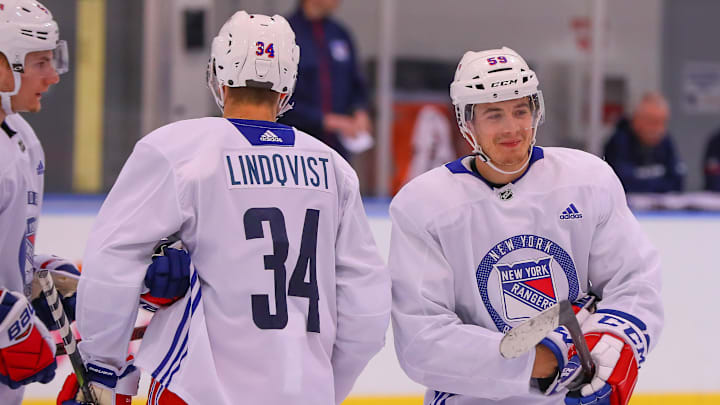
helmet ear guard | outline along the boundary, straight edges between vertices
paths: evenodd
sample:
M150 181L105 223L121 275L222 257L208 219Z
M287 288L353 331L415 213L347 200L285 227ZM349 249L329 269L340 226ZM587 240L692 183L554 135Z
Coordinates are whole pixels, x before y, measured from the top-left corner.
M295 35L289 24L282 16L275 15L271 17L258 14L251 15L242 10L232 16L223 26L218 35L213 39L207 71L207 79L208 85L221 111L225 105L223 86L234 87L255 87L266 88L281 94L278 109L280 115L292 108L289 102L295 87L299 57L299 48L295 42Z

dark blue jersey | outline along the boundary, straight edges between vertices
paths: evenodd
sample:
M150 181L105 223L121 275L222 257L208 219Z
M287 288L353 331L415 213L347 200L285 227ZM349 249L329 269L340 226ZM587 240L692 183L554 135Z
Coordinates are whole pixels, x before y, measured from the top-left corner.
M294 108L281 118L280 122L290 125L319 138L345 156L346 152L339 143L336 134L325 133L323 126L323 118L326 113L351 114L358 109L367 109L367 93L365 81L358 68L355 48L351 36L345 28L333 19L327 18L316 21L309 21L300 8L287 19L296 35L296 41L300 48L300 57L297 82L293 97Z
M705 190L716 191L720 191L720 130L717 133L713 135L707 145L704 160L705 186Z
M684 177L684 167L679 159L674 145L669 135L665 136L660 143L654 146L647 146L640 141L633 131L628 120L623 118L618 124L614 133L605 145L604 155L606 160L614 170L628 193L638 192L643 193L662 193L682 190Z

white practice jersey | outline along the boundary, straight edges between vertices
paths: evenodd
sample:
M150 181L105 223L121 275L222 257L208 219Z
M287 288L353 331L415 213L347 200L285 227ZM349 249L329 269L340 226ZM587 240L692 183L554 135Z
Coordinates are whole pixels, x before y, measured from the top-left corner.
M602 298L597 309L630 324L645 335L633 347L639 354L641 367L647 353L657 341L664 320L659 288L661 281L659 257L628 208L620 181L606 163L590 154L572 149L535 147L529 168L521 178L497 190L469 168L470 157L457 160L418 177L403 188L391 203L392 232L389 263L392 279L393 310L392 315L396 350L401 366L411 378L427 387L425 404L461 405L498 404L563 404L563 396L544 397L530 377L534 360L534 352L515 359L505 359L499 353L499 343L505 331L563 299L575 300L592 291Z
M179 122L160 128L139 141L101 209L89 238L78 296L78 326L84 339L79 348L87 361L98 363L118 373L125 363L129 335L136 318L138 298L154 244L161 238L177 233L189 251L193 261L190 292L182 300L154 314L135 362L155 378L156 389L169 389L190 404L340 404L369 359L382 347L390 315L390 277L376 248L361 201L356 173L338 154L314 138L291 127L271 122L206 118Z
M0 287L23 293L29 297L33 273L33 259L35 240L42 201L44 181L44 154L41 144L29 124L18 113L6 116L0 135L0 231Z

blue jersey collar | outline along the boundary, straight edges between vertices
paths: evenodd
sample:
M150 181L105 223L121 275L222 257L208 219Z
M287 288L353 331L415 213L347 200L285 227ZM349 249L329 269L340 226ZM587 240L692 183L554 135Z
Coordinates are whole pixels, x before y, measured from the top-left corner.
M237 119L227 119L253 146L293 146L295 142L295 132L292 127L279 123L266 121Z
M477 173L470 170L463 165L461 161L468 156L464 156L445 165L452 174L469 174L481 180L491 188L494 188L494 184ZM514 184L524 177L529 171L531 166L537 161L544 158L544 150L540 147L534 146L532 152L528 165L523 174L512 182Z

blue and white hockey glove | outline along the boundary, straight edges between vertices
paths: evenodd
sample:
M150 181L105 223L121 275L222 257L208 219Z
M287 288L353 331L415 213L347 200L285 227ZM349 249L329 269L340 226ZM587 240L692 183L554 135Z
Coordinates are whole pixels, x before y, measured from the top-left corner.
M45 326L33 313L34 312L24 295L19 293L0 289L0 383L15 389L23 385L35 382L48 383L53 379L57 365L55 359L55 342Z
M558 327L544 338L540 343L552 351L556 358L558 365L558 372L552 381L544 390L545 395L552 395L561 391L574 380L572 378L568 378L567 369L572 368L567 364L570 358L569 354L572 348L572 340L569 333L565 327ZM573 303L573 309L582 328L583 323L590 317L596 303L596 297L592 295L588 295L578 300ZM563 375L562 371L566 371L566 375Z
M147 270L144 282L146 289L141 296L141 304L144 309L154 312L160 307L169 305L183 297L189 288L190 284L190 257L180 240L168 240L157 247L151 263Z
M69 322L75 321L76 294L77 286L80 277L80 273L76 266L68 260L54 255L42 254L36 254L33 260L36 271L40 269L47 269L53 278L54 283L61 298L64 309ZM31 301L37 316L51 330L58 329L53 318L39 282L36 275L32 283L31 297Z

